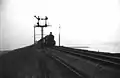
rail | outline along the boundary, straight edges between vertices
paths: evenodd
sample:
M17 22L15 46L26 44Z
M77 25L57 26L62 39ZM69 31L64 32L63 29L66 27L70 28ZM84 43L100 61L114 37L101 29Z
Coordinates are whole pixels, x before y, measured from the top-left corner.
M59 56L56 56L51 54L47 54L47 56L51 58L57 62L58 62L65 67L70 71L74 73L80 78L88 78L87 75L86 75L82 73L82 74L76 69L65 62L64 63L64 59L63 61ZM47 52L47 51L46 50L46 52Z
M88 51L88 52L83 50L79 51L81 50L77 50L65 47L53 47L52 49L58 50L58 51L70 54L70 55L74 55L75 56L84 58L88 60L90 60L96 63L99 63L103 65L111 66L116 68L120 68L120 58L118 57L117 57L106 55L94 53Z

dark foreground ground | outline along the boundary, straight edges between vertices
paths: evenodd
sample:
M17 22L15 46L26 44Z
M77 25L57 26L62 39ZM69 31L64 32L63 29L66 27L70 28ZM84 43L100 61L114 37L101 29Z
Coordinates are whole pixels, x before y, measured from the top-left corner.
M50 55L46 54L43 49L36 49L32 46L28 46L30 47L27 47L15 50L2 55L0 58L0 78L81 78L77 76L77 75L70 71L61 64L53 59Z
M11 51L2 53L0 55L0 78L120 78L120 67L117 66L120 66L119 54L114 54L98 52L96 54L96 52L84 50L79 50L79 54L76 50L70 48L64 47L57 47L57 46L49 48L45 47L44 49L41 49L39 45L38 46L34 45L30 45L32 46L29 46ZM102 58L100 56L102 56L105 55ZM93 53L92 54L92 55L89 54ZM95 55L97 54L97 57Z

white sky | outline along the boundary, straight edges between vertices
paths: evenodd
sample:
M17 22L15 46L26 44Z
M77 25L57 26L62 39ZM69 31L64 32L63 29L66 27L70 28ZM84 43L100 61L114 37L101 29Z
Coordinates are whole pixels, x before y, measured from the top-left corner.
M61 26L61 44L64 45L71 46L69 45L91 44L95 44L112 43L113 45L120 42L119 38L120 38L120 12L120 4L119 0L1 0L0 8L1 12L0 29L0 48L5 50L9 49L13 49L21 47L28 45L33 44L33 25L36 24L37 20L33 17L34 15L41 16L41 17L48 16L48 21L52 26L45 29L45 34L47 34L51 31L52 31L58 44L58 33L59 23Z

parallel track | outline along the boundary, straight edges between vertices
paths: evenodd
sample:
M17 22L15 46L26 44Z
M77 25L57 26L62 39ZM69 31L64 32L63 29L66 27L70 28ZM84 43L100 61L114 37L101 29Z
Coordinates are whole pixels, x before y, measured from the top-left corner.
M70 54L75 56L84 58L88 60L90 60L94 62L99 63L103 65L111 66L117 68L115 67L120 68L120 58L118 57L111 56L102 54L96 52L96 53L82 50L78 50L70 48L64 47L53 47L52 49L58 50L58 51Z

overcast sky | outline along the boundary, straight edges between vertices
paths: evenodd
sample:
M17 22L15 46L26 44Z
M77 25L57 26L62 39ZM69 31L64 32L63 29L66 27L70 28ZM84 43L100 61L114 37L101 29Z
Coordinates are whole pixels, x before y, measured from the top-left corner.
M37 21L34 17L34 15L40 16L41 17L48 16L48 23L53 26L51 27L45 28L45 34L47 34L51 31L52 31L58 44L58 40L59 24L61 25L61 43L62 45L71 46L78 46L82 44L89 44L93 45L100 44L110 45L114 46L118 48L120 41L120 4L119 0L0 0L0 8L1 12L0 21L0 49L9 50L14 49L28 45L33 44L33 29L34 23L35 25Z

